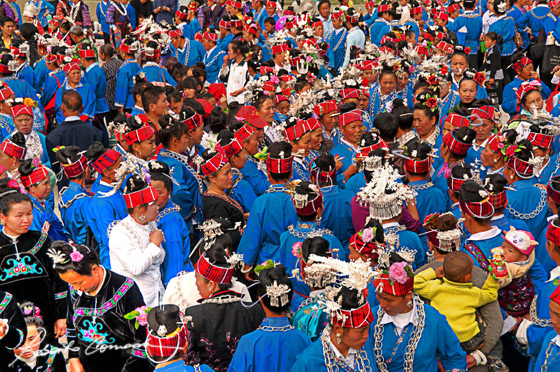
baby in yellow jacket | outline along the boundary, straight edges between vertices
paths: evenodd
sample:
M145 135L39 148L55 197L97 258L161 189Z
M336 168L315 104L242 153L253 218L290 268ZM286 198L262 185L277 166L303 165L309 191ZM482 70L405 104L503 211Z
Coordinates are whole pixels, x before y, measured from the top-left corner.
M498 281L492 275L488 276L482 288L473 286L472 279L473 261L469 254L457 250L446 255L442 266L435 271L431 268L416 275L414 282L414 290L421 296L431 301L431 305L446 317L451 327L458 337L461 343L461 347L468 353L473 353L484 341L483 332L479 327L476 318L476 309L496 300L498 296L497 292L499 287Z

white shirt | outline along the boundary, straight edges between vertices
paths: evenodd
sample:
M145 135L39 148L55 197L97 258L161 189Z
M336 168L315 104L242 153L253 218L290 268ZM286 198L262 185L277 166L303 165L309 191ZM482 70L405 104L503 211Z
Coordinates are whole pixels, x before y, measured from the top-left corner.
M345 363L352 368L354 368L355 359L356 353L357 355L357 350L352 348L349 348L347 356L345 358L342 354L335 346L332 342L332 341L329 336L328 341L328 345L332 350L337 358L344 360Z
M416 310L416 302L413 298L413 307L411 311L407 313L403 313L392 316L385 313L380 323L382 325L393 323L399 335L401 334L403 329L409 324L415 325L417 323Z
M125 218L116 224L110 233L109 242L111 269L119 274L132 278L138 285L147 306L158 306L165 290L161 278L160 266L163 262L165 255L164 249L150 242L149 234L157 227L155 223L151 222L146 225L140 225L130 215Z
M482 19L483 23L482 30L482 34L484 34L488 33L490 25L494 23L499 18L494 14L490 13L490 11L486 11L483 16Z
M226 85L227 99L228 104L235 101L241 104L241 105L245 104L245 92L240 93L236 96L233 96L230 94L242 88L246 85L247 81L248 71L248 67L246 61L242 61L239 65L237 62L233 61L229 67L229 73L228 80ZM226 65L226 73L228 68Z
M500 234L501 233L500 229L494 226L493 228L487 231L477 233L470 236L467 240L468 241L477 241L489 239L494 237Z

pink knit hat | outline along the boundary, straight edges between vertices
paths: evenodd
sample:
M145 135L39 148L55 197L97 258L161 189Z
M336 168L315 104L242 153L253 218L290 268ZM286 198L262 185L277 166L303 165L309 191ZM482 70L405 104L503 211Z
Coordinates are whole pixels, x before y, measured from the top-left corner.
M519 230L515 230L515 228L511 226L511 230L503 234L505 240L513 246L521 253L528 256L533 252L534 248L538 243L530 232Z

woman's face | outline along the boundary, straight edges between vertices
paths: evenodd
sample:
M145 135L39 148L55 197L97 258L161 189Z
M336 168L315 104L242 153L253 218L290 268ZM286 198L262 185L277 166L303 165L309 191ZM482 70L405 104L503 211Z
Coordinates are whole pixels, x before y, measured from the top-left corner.
M384 74L380 77L379 81L381 92L384 95L391 93L394 89L396 84L396 79L394 74Z
M490 137L492 135L493 123L491 120L485 119L480 119L482 120L482 124L477 126L473 126L474 131L475 129L476 135L476 140L479 144L480 143L484 141Z
M196 99L196 89L186 88L182 90L186 98Z
M364 70L360 75L362 78L367 80L370 85L374 80L375 74L374 76L373 70L369 69L371 70Z
M451 59L451 68L452 72L456 78L462 76L465 71L468 67L468 62L466 58L464 56L460 55L454 55Z
M133 144L133 154L139 158L147 161L152 158L155 154L156 149L155 134L152 137L145 141L138 143Z
M44 329L41 329L41 334L35 325L27 325L27 336L24 344L20 348L14 349L14 353L17 357L25 359L31 358L36 355L40 347L41 340L44 335L45 331Z
M142 209L141 214L145 216L146 218L146 222L152 222L156 220L159 212L159 208L157 201L157 200L153 202L144 207L143 206L139 207L137 207Z
M342 343L347 346L356 350L360 350L365 344L368 338L368 333L370 325L368 325L358 328L343 328L341 339Z
M337 124L337 120L338 116L336 111L333 111L323 115L322 114L321 123L327 132L330 133L338 123Z
M446 136L449 133L456 129L456 128L454 125L447 121L444 121L444 123L442 129L442 138Z
M529 80L534 74L534 65L531 63L526 66L519 72L519 76L524 80Z
M63 274L59 274L60 278L64 281L71 285L77 290L85 292L90 293L94 291L99 287L100 283L103 279L103 273L101 267L97 265L93 265L91 275L85 275L79 274L73 270L69 270Z
M369 98L371 98L367 95L362 93L361 95L360 93L360 97L358 105L358 109L363 110L361 111L366 111L369 104Z
M293 154L297 156L306 157L308 156L310 151L311 135L309 132L306 132L299 140L291 142L293 150Z
M206 298L212 294L213 292L212 286L212 282L207 281L206 279L195 270L196 286L202 298Z
M74 69L67 73L68 80L73 84L77 84L80 82L81 78L81 71L78 69Z
M214 176L210 176L210 183L220 190L226 190L232 188L232 177L231 166L228 162L219 170L218 170Z
M407 73L399 73L397 77L396 84L396 89L399 91L405 88L409 81L409 74Z
M431 134L435 126L435 117L431 118L427 115L425 110L414 110L413 115L413 126L416 131L421 138L423 138Z
M259 151L259 142L256 133L253 133L248 139L244 141L245 145L245 151L246 151L248 155L253 156Z
M322 38L324 33L324 28L321 24L320 26L317 26L314 31L314 35L317 37Z
M4 231L9 235L14 236L18 236L27 232L29 229L33 221L33 215L32 206L31 202L23 201L19 203L15 203L10 205L10 209L7 215L0 213L0 219L3 223L4 227Z
M343 127L341 127L341 133L342 133L345 140L354 145L358 144L361 136L363 127L363 123L359 121L355 121Z
M1 102L0 103L0 110L2 113L9 114L11 113L11 102L15 99L15 95L11 95L5 100Z
M5 153L2 151L0 151L0 165L9 170L12 170L18 166L19 164L15 158L9 156Z
M234 168L238 169L242 169L245 167L247 160L247 153L245 148L231 158L230 159L230 163L233 169Z
M528 111L531 111L535 107L540 110L542 110L544 103L541 93L537 90L536 90L529 92L525 97L525 102L522 106Z
M272 100L273 99L266 99L257 111L258 115L265 121L269 124L273 123L274 110L274 106Z
M29 192L36 198L40 200L44 200L48 198L51 192L50 180L48 176L47 176L37 184L29 187Z
M383 292L377 292L376 295L381 307L388 315L393 316L403 313L407 310L407 303L410 299L407 299L407 295L403 296L397 296L393 295Z
M13 119L16 130L20 132L25 135L29 135L31 132L33 128L33 117L28 115L23 114L25 115L20 115L16 117Z
M289 101L281 101L276 105L276 109L279 113L287 116L289 111L290 105Z
M234 50L232 45L230 43L228 46L228 58L232 60L236 58L237 56L237 52L235 51Z
M180 112L183 104L183 100L181 99L177 100L177 101L173 98L171 98L171 101L169 105L169 109L176 113Z
M322 143L322 128L317 128L311 132L311 136L310 141L311 139L310 145L310 149L313 150L319 150L320 147Z
M459 89L459 95L461 99L462 102L469 104L473 102L475 100L477 92L477 84L475 81L471 80L466 80L461 83Z
M497 164L498 161L494 162L494 159L498 159L500 155L493 152L489 145L485 146L485 147L481 153L481 164L486 167L492 167Z
M181 137L180 139L174 138L172 140L178 153L184 153L188 148L188 133L184 133Z
M152 180L151 182L152 186L156 189L159 195L159 196L156 202L159 209L163 209L167 204L170 198L171 194L167 189L164 184L164 182L156 180Z
M198 127L193 130L189 132L190 138L194 144L200 144L204 133L203 125L199 125Z

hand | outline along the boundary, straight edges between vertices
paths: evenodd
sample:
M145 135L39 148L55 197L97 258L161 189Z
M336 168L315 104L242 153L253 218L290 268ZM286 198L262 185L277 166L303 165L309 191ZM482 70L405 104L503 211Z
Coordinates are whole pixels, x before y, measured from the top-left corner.
M471 355L467 355L466 357L467 367L470 368L471 368L477 365L476 359L472 356Z
M223 65L226 66L228 61L228 55L226 54L223 59Z
M495 79L491 78L490 78L488 82L488 88L495 83Z
M67 326L66 319L59 319L55 321L54 328L55 337L58 338L62 337L66 334Z
M340 160L340 156L337 154L335 157L335 170L338 171L342 166L342 160Z
M6 335L8 328L8 324L6 319L0 319L0 339L4 337Z
M157 9L156 7L153 11L153 13L157 14L157 12L158 14L160 10L159 6Z
M262 34L266 39L268 36L268 32L265 30L264 31L263 29Z
M220 104L223 108L227 108L227 99L226 95L222 95L220 98Z
M556 66L553 69L552 73L556 75L556 76L560 76L560 65Z
M245 264L243 268L244 273L243 273L246 279L251 282L253 281L253 278L251 277L252 271L252 267L251 265L247 265Z
M539 77L537 72L535 71L534 70L531 74L531 78L536 79L540 78Z
M242 89L240 89L235 91L229 94L232 96L235 97L239 95L242 91Z
M70 359L69 360L69 372L85 372L85 371L79 359L80 358L72 358Z
M41 231L46 234L47 234L50 228L50 223L47 221L45 221L42 227L42 230Z
M164 236L162 231L158 229L156 229L150 233L150 242L154 244L159 247L161 244L163 240Z
M441 267L436 268L435 273L437 278L442 278L444 277L444 273L443 266L439 266Z

